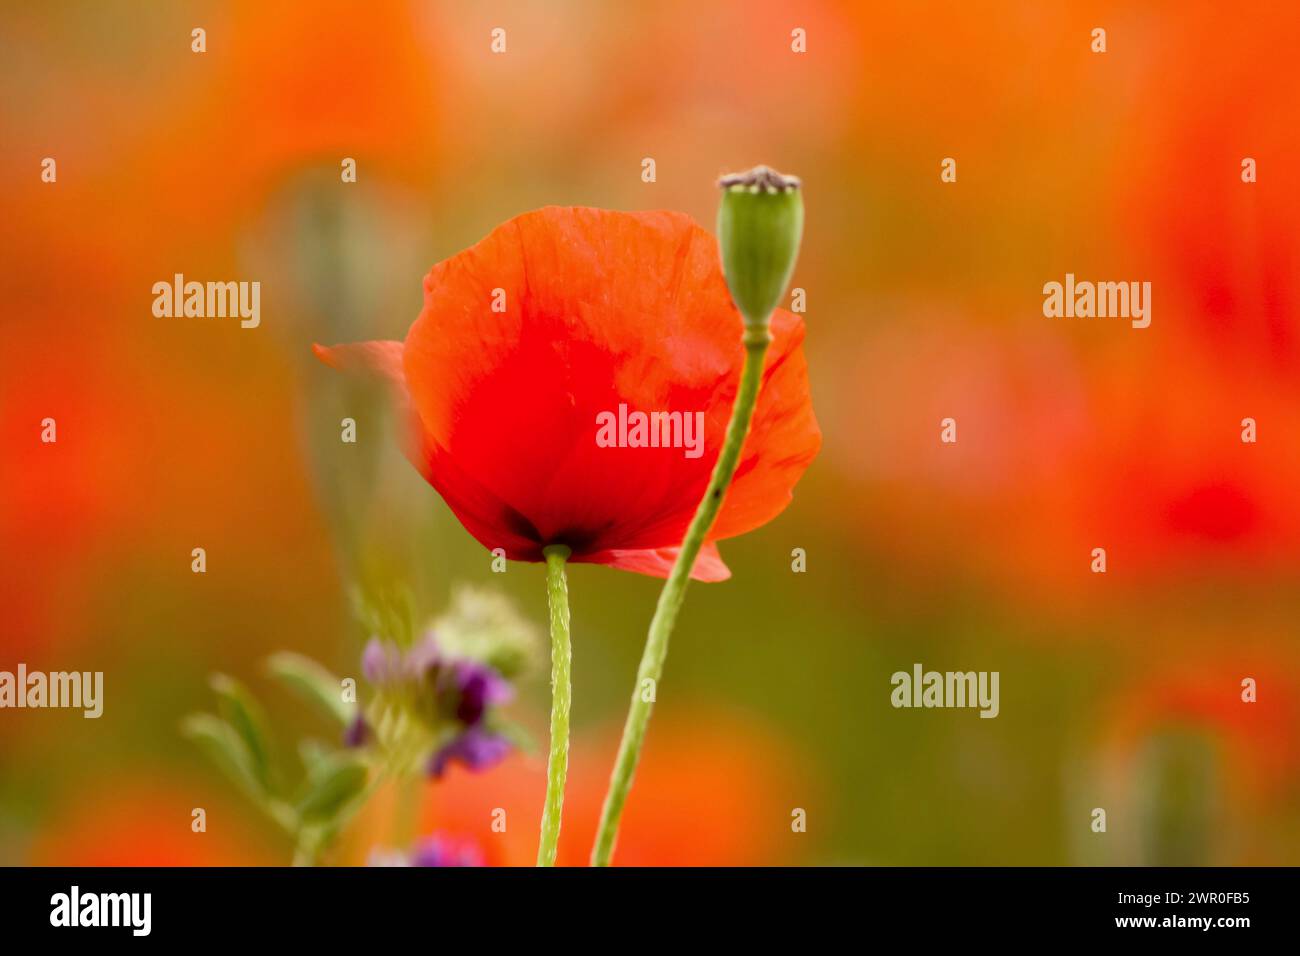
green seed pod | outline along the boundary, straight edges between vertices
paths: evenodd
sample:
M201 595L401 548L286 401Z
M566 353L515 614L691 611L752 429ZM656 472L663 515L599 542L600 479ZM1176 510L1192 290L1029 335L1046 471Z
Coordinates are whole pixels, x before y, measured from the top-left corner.
M803 228L803 205L799 179L760 165L747 172L724 176L718 183L723 191L718 214L717 229L724 275L733 300L749 327L765 327L785 292L796 262Z

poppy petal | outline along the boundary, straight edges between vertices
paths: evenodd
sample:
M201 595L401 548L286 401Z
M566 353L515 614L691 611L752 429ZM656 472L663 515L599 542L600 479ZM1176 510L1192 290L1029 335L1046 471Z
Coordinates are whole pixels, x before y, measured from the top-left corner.
M402 369L403 342L381 340L328 347L313 344L313 352L322 362L333 368L382 382L391 388L396 414L405 421L403 452L421 474L445 500L457 518L476 539L489 549L502 548L510 559L539 560L541 555L525 519L473 480L430 440L411 403Z
M603 564L612 567L660 578L668 577L680 551L679 547L637 550L611 550L590 555L577 559L582 562ZM692 570L691 578L704 582L717 582L729 579L732 574L724 562L715 544L708 543L702 547Z
M401 363L403 347L403 342L385 340L371 341L328 347L317 344L312 345L313 354L325 364L338 370L371 376L395 388L404 398L409 399Z

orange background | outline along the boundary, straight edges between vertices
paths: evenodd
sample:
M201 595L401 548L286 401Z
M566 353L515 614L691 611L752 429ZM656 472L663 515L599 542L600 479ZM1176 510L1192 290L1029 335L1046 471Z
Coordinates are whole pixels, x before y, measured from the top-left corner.
M0 862L287 862L289 849L177 733L182 714L210 706L205 675L217 669L248 679L289 741L312 723L257 677L259 660L280 647L303 650L346 673L365 638L346 610L354 581L404 581L432 613L460 580L504 588L539 622L545 605L540 569L520 564L502 576L376 428L356 447L337 443L337 421L355 398L310 356L310 343L402 336L420 308L422 274L514 214L548 203L685 210L711 229L718 174L762 162L804 177L808 227L794 285L806 289L810 377L826 444L784 516L724 549L735 578L690 592L623 839L626 863L1300 863L1296 622L1300 617L1300 353L1297 22L1289 4L808 3L110 3L10 7L0 17L3 344L0 348L0 668L104 670L106 714L0 711ZM575 782L560 859L581 862L657 587L650 579L587 566L573 569ZM529 862L544 762L537 754L431 793L424 822L482 839L492 862ZM920 661L929 669L1000 671L1001 716L891 709L889 675ZM178 272L199 280L260 280L263 323L153 317L151 285ZM1043 317L1042 286L1069 273L1081 279L1152 282L1153 324ZM512 713L539 732L545 726L545 674L535 673ZM509 804L512 829L496 846L479 807ZM190 834L190 807L210 808L209 833ZM943 417L958 420L958 444L938 442ZM1095 806L1109 808L1108 834L1088 829ZM1242 677L1259 681L1258 704L1239 701ZM1108 573L1089 573L1092 548L1108 549ZM807 809L808 833L790 833L791 807ZM807 549L808 573L790 574L793 547ZM343 156L357 159L358 182L339 182ZM507 29L507 54L489 52L494 26ZM957 183L939 181L942 158L958 160ZM39 442L44 417L57 419L58 443ZM1239 441L1245 416L1258 420L1259 442ZM195 546L207 548L208 573L190 573ZM190 52L194 26L207 29L207 53ZM1090 52L1092 28L1107 29L1107 52ZM40 181L45 156L57 159L58 183ZM1245 156L1258 161L1258 183L1241 182ZM807 53L791 52L793 28L807 30ZM656 159L657 182L641 182L642 158Z

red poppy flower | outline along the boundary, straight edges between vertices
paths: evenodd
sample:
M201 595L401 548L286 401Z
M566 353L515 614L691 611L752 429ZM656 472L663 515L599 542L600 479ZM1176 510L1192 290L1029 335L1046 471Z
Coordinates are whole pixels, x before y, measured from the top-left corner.
M375 372L392 384L411 431L406 453L478 542L515 560L540 561L547 544L567 544L573 561L597 563L666 577L720 450L743 362L742 321L726 290L715 239L684 214L549 207L511 219L475 246L435 266L424 281L425 305L404 342L382 341L314 349L322 360L335 368ZM750 531L777 516L790 500L792 488L819 448L820 434L811 408L800 318L778 309L754 421L722 510L692 573L699 580L721 580L730 575L712 542ZM602 447L597 443L598 415L617 414L622 404L631 412L701 414L704 452L691 458L683 447Z

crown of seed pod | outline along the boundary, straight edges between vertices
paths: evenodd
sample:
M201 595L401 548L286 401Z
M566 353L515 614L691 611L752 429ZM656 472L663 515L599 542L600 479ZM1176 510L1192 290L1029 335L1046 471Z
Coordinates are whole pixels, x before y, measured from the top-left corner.
M786 291L797 257L803 228L803 206L800 180L761 165L748 171L724 176L717 182L722 191L718 215L717 230L724 275L733 300L748 326L765 326Z

